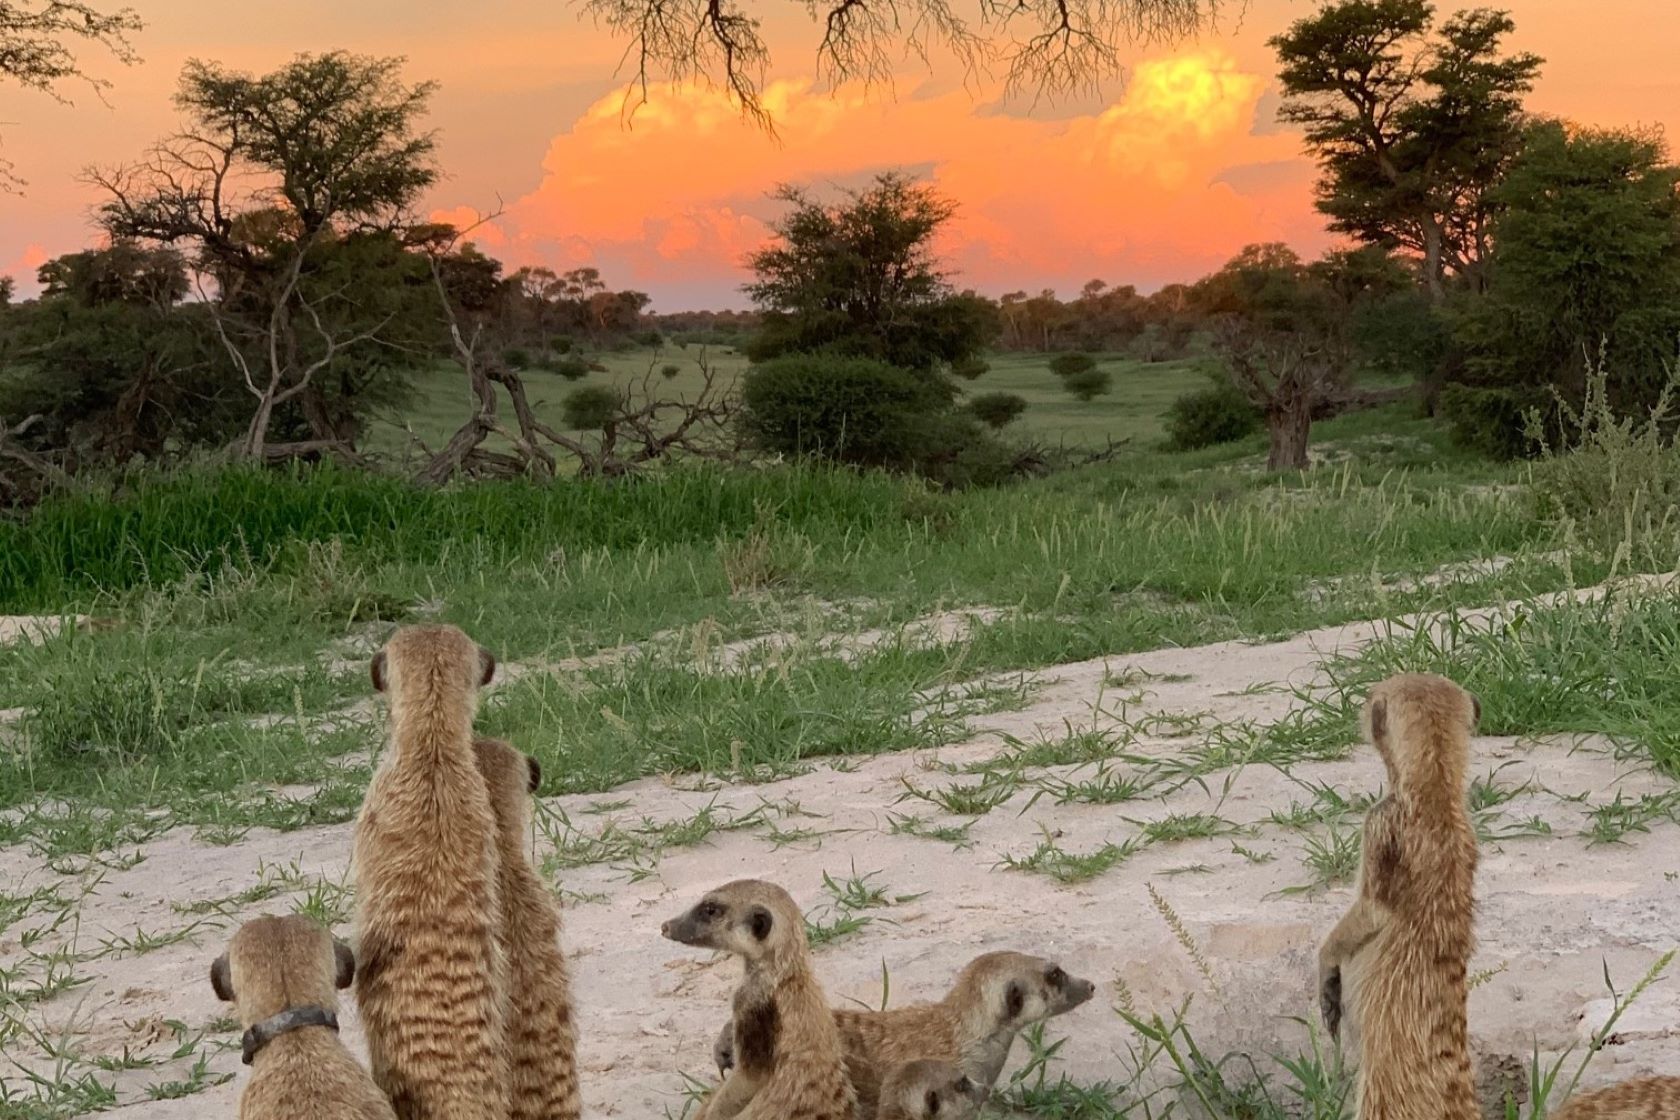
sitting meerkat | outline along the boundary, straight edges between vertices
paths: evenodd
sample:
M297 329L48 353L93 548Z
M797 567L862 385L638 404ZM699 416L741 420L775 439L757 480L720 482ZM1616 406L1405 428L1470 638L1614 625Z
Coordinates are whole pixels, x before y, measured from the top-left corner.
M1320 954L1320 994L1323 1017L1333 1038L1341 1026L1343 967L1359 955L1361 978L1355 989L1354 1010L1362 1051L1357 1084L1357 1115L1364 1120L1481 1120L1467 1040L1468 966L1474 943L1474 883L1478 846L1465 801L1471 735L1481 715L1478 700L1451 681L1435 675L1404 673L1372 688L1365 712L1366 727L1387 768L1389 792L1366 816L1357 900L1324 942Z
M353 952L316 921L302 915L280 917L265 915L244 923L209 970L212 986L219 999L235 1003L243 1029L243 1061L254 1068L241 1097L239 1115L244 1120L288 1120L314 1116L359 1120L396 1120L391 1104L337 1036L337 992L351 985L355 969Z
M996 1084L1017 1033L1034 1023L1068 1012L1090 1000L1096 988L1092 982L1072 976L1054 962L1019 952L999 951L980 955L962 969L949 993L941 1001L882 1011L833 1010L842 1041L848 1077L857 1095L861 1120L875 1116L881 1081L893 1067L918 1059L936 1059L956 1063L970 1080L987 1092ZM727 1074L734 1062L732 1022L725 1024L713 1047L720 1074Z
M1555 1120L1680 1120L1680 1077L1645 1077L1620 1083L1607 1088L1568 1098L1555 1114Z
M988 1093L986 1089L974 1082L953 1062L933 1060L920 1060L901 1064L891 1071L881 1084L878 1120L975 1120Z
M784 889L760 880L737 880L712 891L686 913L662 924L662 936L682 944L730 952L744 959L743 975L734 997L736 1070L705 1102L695 1120L790 1120L854 1120L855 1096L845 1074L839 1034L822 989L814 973L802 913Z

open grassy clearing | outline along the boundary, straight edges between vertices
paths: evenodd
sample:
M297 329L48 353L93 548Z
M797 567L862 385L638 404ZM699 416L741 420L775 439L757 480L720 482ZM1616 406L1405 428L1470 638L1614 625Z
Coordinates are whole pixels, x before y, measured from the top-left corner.
M73 1115L118 1103L138 1117L190 1116L231 1101L235 1036L202 981L203 960L245 915L296 908L341 925L351 912L347 831L384 728L365 682L365 658L397 621L437 617L461 624L505 659L480 723L541 758L547 783L533 850L565 902L582 1006L596 1010L583 1055L592 1115L683 1113L682 1070L701 1077L732 973L636 936L707 884L745 872L779 878L803 901L834 997L880 1002L885 966L893 1001L933 994L968 956L1019 941L1100 982L1100 999L1029 1046L999 1107L1047 1117L1158 1116L1183 1091L1224 1117L1341 1116L1346 1083L1277 998L1294 990L1311 1018L1310 950L1346 902L1362 813L1380 790L1380 765L1355 745L1352 710L1367 683L1402 667L1447 671L1480 693L1486 713L1471 799L1487 852L1483 973L1472 1008L1479 1048L1497 1058L1560 1054L1604 1021L1602 963L1625 989L1672 941L1680 760L1680 604L1666 585L1591 597L1549 594L1600 582L1613 563L1538 520L1521 471L1464 461L1401 413L1323 425L1329 467L1303 479L1263 475L1253 445L1186 457L1151 454L1002 491L942 496L896 481L779 469L745 475L676 472L616 487L497 485L427 494L365 478L201 475L142 483L136 497L66 500L26 526L0 526L2 609L88 614L100 624L10 646L0 658L1 1040L12 1064L1 1105L22 1118ZM1641 1010L1672 1020L1680 1006L1663 983L1618 1027L1623 1061L1676 1064ZM649 1005L668 1044L645 1046Z

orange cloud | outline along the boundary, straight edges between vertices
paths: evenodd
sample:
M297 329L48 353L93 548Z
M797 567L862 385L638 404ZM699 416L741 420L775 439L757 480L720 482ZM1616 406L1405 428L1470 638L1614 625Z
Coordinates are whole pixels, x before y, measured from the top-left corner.
M957 283L989 291L1054 286L1067 293L1091 277L1149 287L1214 268L1248 241L1282 239L1312 253L1328 240L1310 206L1311 171L1291 134L1254 126L1267 82L1217 51L1196 51L1140 62L1122 96L1099 112L1052 122L990 112L961 91L889 101L851 88L823 94L806 81L778 81L765 92L780 141L765 137L716 91L661 86L626 125L621 94L603 96L549 146L539 187L511 205L499 223L509 263L595 264L613 284L648 289L665 310L696 299L715 304L745 279L741 259L766 241L779 206L765 197L779 182L856 184L880 169L905 168L925 174L960 207L939 249L957 268Z

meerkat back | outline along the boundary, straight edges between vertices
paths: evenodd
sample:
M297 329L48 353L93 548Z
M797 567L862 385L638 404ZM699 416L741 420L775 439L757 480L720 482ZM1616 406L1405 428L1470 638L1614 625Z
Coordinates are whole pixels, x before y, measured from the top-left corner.
M1569 1098L1555 1114L1555 1120L1680 1120L1680 1077L1653 1077L1628 1081L1603 1089Z
M472 726L478 690L492 678L495 660L455 627L427 626L400 629L372 662L373 685L389 699L391 736L355 825L353 864L357 888L356 924L360 962L355 984L374 1078L390 1098L401 1120L505 1120L509 1113L510 1079L506 1039L507 967L501 936L500 887L495 818L474 752Z
M558 903L532 867L526 853L530 823L529 803L542 779L537 761L499 740L480 739L474 742L478 765L485 778L497 824L502 908L501 927L509 974L508 1046L512 1091L510 1120L577 1120L582 1110L576 1071L575 1036L567 968L560 944L561 919Z

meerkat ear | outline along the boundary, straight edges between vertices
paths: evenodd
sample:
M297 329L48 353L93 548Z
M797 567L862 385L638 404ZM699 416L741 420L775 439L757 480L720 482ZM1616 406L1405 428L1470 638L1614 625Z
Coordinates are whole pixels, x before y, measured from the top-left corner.
M1369 711L1370 722L1372 735L1374 740L1381 740L1386 738L1386 701L1380 698L1371 701Z
M387 679L386 675L387 659L386 654L382 649L373 656L370 668L372 684L376 692L385 693L387 685Z
M1010 982L1006 992L1006 1012L1009 1018L1013 1019L1021 1013L1024 1008L1025 996L1021 985L1016 982Z
M528 770L528 792L534 794L540 786L542 774L541 766L537 759L527 754L526 759Z
M1482 708L1478 697L1473 693L1469 695L1472 702L1472 727L1473 729L1479 726L1482 716Z
M236 998L231 979L228 955L224 952L213 961L210 971L210 978L213 989L218 998L225 1002L231 1002Z
M335 963L336 967L335 986L340 990L348 988L354 981L356 966L354 952L348 944L341 940L334 938Z
M497 665L497 661L494 655L489 651L481 647L479 651L481 674L479 681L479 687L486 687L493 681Z
M941 1103L939 1093L933 1089L928 1089L925 1096L925 1112L928 1117L934 1117L939 1114Z
M755 907L749 915L750 928L755 939L762 942L767 939L772 930L774 924L772 914L763 907Z

